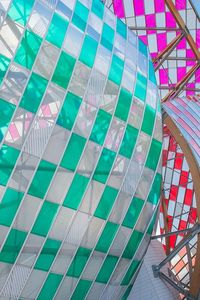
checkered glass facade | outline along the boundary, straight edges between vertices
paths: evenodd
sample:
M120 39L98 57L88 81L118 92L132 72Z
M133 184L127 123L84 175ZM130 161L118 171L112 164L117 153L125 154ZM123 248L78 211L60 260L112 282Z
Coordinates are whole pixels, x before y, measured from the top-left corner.
M118 19L98 0L89 1L85 0L49 0L7 0L0 3L0 194L0 297L12 299L126 299L129 293L147 247L153 227L160 195L161 171L160 161L162 142L160 105L154 72L150 56L146 46Z

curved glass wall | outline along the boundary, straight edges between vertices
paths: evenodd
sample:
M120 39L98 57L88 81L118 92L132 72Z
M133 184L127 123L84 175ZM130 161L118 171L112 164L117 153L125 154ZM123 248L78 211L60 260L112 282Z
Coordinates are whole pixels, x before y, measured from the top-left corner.
M14 0L1 2L0 37L0 138L0 297L12 299L123 299L127 297L149 242L160 194L161 172L160 158L162 145L160 104L153 67L147 47L118 19L98 1Z

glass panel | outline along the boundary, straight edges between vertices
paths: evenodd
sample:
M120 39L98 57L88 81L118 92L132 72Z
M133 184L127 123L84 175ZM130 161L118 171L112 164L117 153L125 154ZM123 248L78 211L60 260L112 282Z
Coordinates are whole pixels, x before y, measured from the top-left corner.
M49 162L42 160L39 165L33 179L28 191L29 194L40 198L43 198L45 195L50 183L56 169L56 165L53 164ZM42 186L41 184L42 181Z
M2 82L7 71L10 61L8 58L1 54L0 55L0 86Z
M118 193L118 190L115 189L107 185L102 196L100 200L97 208L94 214L95 216L103 219L107 219L108 216L111 210Z
M107 135L105 143L105 147L112 150L117 152L118 149L121 143L122 138L124 133L125 125L126 124L122 121L114 117L113 116L112 122Z
M94 65L97 70L102 73L103 73L106 77L110 66L111 54L111 52L103 46L99 45L98 48L97 55L95 60L95 64Z
M98 44L94 39L87 35L86 35L83 43L82 48L79 59L88 66L91 67L93 66L96 54Z
M103 283L107 283L116 264L118 260L118 257L114 256L108 255L105 260L97 276L96 281L99 282Z
M20 66L13 63L14 64L11 64L7 74L2 85L0 89L0 97L10 102L10 103L17 104L23 91L26 84L29 72L28 70L21 67ZM2 69L3 71L3 67L0 67Z
M52 78L52 81L64 88L66 89L68 85L71 78L72 72L74 68L75 63L75 59L73 57L62 51L60 56L56 67Z
M127 38L127 27L125 23L124 25L124 21L123 23L120 19L117 19L117 29L116 29L119 34L125 39Z
M61 162L61 166L70 170L74 172L79 161L81 155L83 151L86 141L86 139L74 133L71 136L63 157Z
M66 276L62 282L61 286L60 286L57 294L55 298L56 300L65 299L70 299L70 296L72 293L77 284L78 279L77 278L69 277Z
M121 226L120 227L116 235L112 245L109 251L109 254L120 257L123 252L124 248L130 237L132 233L132 229L126 228L128 227ZM114 277L114 274L113 275Z
M107 131L108 130L111 119L111 115L104 111L100 109L97 114L93 128L90 136L90 140L91 140L101 145L103 145L103 143L105 139Z
M132 94L130 93L126 90L122 88L120 92L118 100L117 105L115 112L115 116L125 121L127 120L131 104L132 98Z
M59 54L59 50L57 48L45 41L42 45L42 46L36 60L36 61L33 71L48 79L50 79L52 73L54 69L55 63L57 60Z
M122 225L131 228L133 228L136 223L138 219L138 217L141 211L144 204L144 201L138 198L134 197L129 207L128 212L127 212L123 222Z
M99 239L97 244L95 248L96 251L105 252L105 254L108 250L114 238L119 226L119 224L111 223L112 222L107 222Z
M112 49L114 41L114 30L109 26L105 23L104 22L103 28L101 40L101 44L109 50L112 51Z
M145 108L141 130L150 135L152 135L152 131L153 131L155 115L155 111L152 107L147 104Z
M48 300L53 299L53 297L62 279L62 275L61 275L50 273L47 278L41 291L40 292L39 296L36 298L39 300Z
M21 202L23 195L23 193L17 191L12 189L7 188L2 200L0 203L0 224L3 225L10 226L14 218L18 208Z
M87 31L88 35L95 39L95 40L99 42L101 34L103 23L104 22L100 20L95 14L91 12L89 15L88 23L87 27Z
M133 260L126 273L125 277L123 278L122 285L128 285L130 282L140 263L140 261L134 260Z
M36 215L41 204L41 199L28 195L26 195L22 202L22 203L18 212L15 219L13 226L15 228L22 231L26 231L28 232L32 226L34 222Z
M109 79L115 83L119 85L120 85L122 77L124 65L124 63L120 58L115 55L113 55L111 66L108 79Z
M1 142L6 132L15 109L15 106L7 102L2 99L0 99L0 140Z
M150 168L150 169L155 170L157 166L159 160L159 156L162 148L162 143L154 139L153 139L151 144L147 159L145 167L146 166Z
M18 150L3 144L0 150L0 184L2 185L6 185L12 172L16 162L19 155L19 151Z
M129 240L128 244L127 244L122 256L125 258L132 259L134 255L137 250L140 243L143 237L143 233L138 231L134 230Z
M30 296L30 291L32 291L31 296L33 299L37 297L38 294L42 284L44 281L46 277L46 272L38 270L33 270L29 277L24 289L23 290L21 296L22 300L23 298L28 299Z
M52 223L53 223L54 220L58 209L58 205L57 204L46 201L45 200L40 211L38 215L34 225L31 232L34 234L39 234L37 235L45 236L47 235Z
M70 24L67 32L65 40L63 45L63 49L70 54L77 58L78 57L82 46L83 36L84 36L82 31L81 31L76 27L74 25Z
M20 251L26 237L27 233L25 232L14 229L11 229L6 240L4 245L0 253L0 261L2 261L10 263L14 263Z
M47 30L51 17L51 10L48 8L47 8L45 4L41 3L38 1L36 1L31 16L29 20L28 25L35 33L42 37L44 37L45 34Z
M120 149L119 153L124 156L130 159L132 155L134 147L135 147L136 142L138 134L138 130L130 125L128 124L126 128L125 132Z
M106 85L103 97L102 103L100 103L100 107L104 110L110 113L111 115L114 111L115 105L116 104L119 90L119 87L115 84L112 81L108 80Z
M109 175L116 155L116 153L112 151L105 148L104 148L101 155L98 163L93 176L93 179L98 181L102 183L105 183Z
M129 117L128 123L130 123L133 127L138 128L140 128L142 117L143 119L143 112L144 106L143 102L140 101L135 98L133 98L133 100Z
M85 299L85 297L92 283L91 281L84 280L80 280L71 298L71 300L81 300Z
M16 22L20 23L21 25L25 26L28 19L30 15L32 9L33 3L34 5L34 0L26 0L25 2L22 0L13 0L12 3L12 4L8 12L8 14L11 18L12 19Z
M25 67L29 69L31 69L35 60L40 47L42 41L41 37L40 37L34 33L28 30L26 30L20 44L15 56L14 61Z
M157 205L158 201L160 198L160 194L162 178L161 174L157 173L154 179L153 184L151 188L151 190L148 196L148 197L147 201L151 202L153 205Z
M46 40L59 48L61 47L63 42L68 25L68 21L63 18L59 15L55 13L54 14L46 36Z
M81 2L77 1L76 4L73 17L72 19L72 23L74 24L83 31L85 31L86 26L89 12L88 8L84 6Z
M72 129L74 122L78 113L79 108L81 104L81 98L72 93L68 92L65 100L61 110L59 116L57 120L57 124L66 128L70 130Z
M92 6L91 11L97 15L100 19L103 19L104 10L104 6L100 1L96 0L95 0L92 2Z
M128 167L130 162L128 159L119 155L118 156L115 161L112 171L108 180L108 184L114 188L119 189L120 189L121 186L123 181Z
M88 83L91 70L90 68L78 61L77 62L74 71L72 79L69 85L69 90L77 95L81 97L83 97L84 94Z
M127 210L131 200L132 196L122 191L121 191L118 196L116 200L115 201L113 209L111 214L109 218L109 221L116 223L121 223Z
M105 257L105 254L100 252L94 251L83 273L82 277L85 279L90 280L94 280L101 267L103 261Z
M151 187L154 175L154 171L148 168L144 167L142 175L140 179L140 180L139 184L135 193L135 197L139 198L143 200L147 200L146 199Z
M47 271L49 270L52 264L61 244L61 242L56 240L47 239L38 258L34 267L36 269Z
M36 113L40 104L47 85L47 80L40 76L34 73L32 73L32 74L27 85L20 103L20 107L26 109L31 112Z
M63 205L70 208L75 209L77 209L79 205L85 191L88 184L89 180L88 178L77 173L74 178L67 194L64 201Z
M138 98L143 101L145 101L146 97L147 81L147 80L141 73L137 72L137 76L135 90L134 96Z
M149 136L142 132L140 132L140 134L138 138L135 150L133 155L133 159L141 165L142 164L144 164L145 159L148 152L149 145L151 140L150 136Z
M98 240L99 233L104 222L104 221L98 218L93 217L88 226L88 228L85 234L81 243L81 246L84 247L92 249L95 246L96 242L97 238Z
M68 270L67 275L73 277L79 277L81 274L84 267L87 262L89 257L92 250L87 248L79 247L79 248Z

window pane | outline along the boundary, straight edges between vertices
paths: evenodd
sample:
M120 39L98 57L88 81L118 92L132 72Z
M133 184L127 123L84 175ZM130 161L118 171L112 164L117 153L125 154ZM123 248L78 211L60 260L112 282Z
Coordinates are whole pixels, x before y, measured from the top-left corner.
M92 2L92 6L91 11L96 14L99 18L103 19L104 7L103 3L99 2L101 1L95 0Z
M155 115L155 111L152 107L147 104L145 108L141 130L150 135L152 135L152 131L153 131Z
M122 77L124 65L124 62L119 58L115 55L113 55L111 66L109 74L109 79L115 83L119 85L120 85L120 84Z
M0 86L3 80L9 65L10 61L10 59L9 59L3 55L1 53L0 56Z
M135 90L134 96L135 96L140 99L140 100L145 101L146 97L147 81L147 80L143 75L138 72L137 75Z
M107 222L101 235L96 246L95 250L97 251L104 252L106 253L108 250L114 238L119 226L119 224L111 223L112 222Z
M105 23L104 22L103 28L101 42L101 44L109 50L112 51L112 49L114 41L114 30L109 26Z
M13 115L15 108L15 106L7 102L2 99L0 99L0 142L3 138L3 137L5 134L9 125L11 119Z
M46 40L58 47L60 48L63 42L68 25L68 21L63 18L59 15L55 13L54 14L52 19L47 33Z
M150 168L150 169L155 170L157 166L159 160L159 156L162 148L162 143L154 139L153 139L151 144L147 159L145 167L146 166Z
M76 4L73 17L72 19L72 23L76 25L77 27L83 31L85 30L88 17L89 12L88 8L84 6L81 2L77 1Z
M122 225L127 226L125 227L133 228L136 223L138 219L138 217L141 211L144 204L144 201L138 198L136 198L134 197L130 205L123 222Z
M134 255L137 250L140 243L142 239L144 234L141 232L134 230L129 240L128 244L127 244L122 256L125 258L132 259Z
M53 297L62 279L62 275L61 275L50 273L48 276L42 289L40 292L39 296L36 298L39 300L48 300L53 299Z
M107 283L116 264L118 260L118 257L114 256L108 255L105 260L100 270L100 271L97 276L96 281L99 282L103 283Z
M130 93L126 90L122 88L120 92L119 96L115 113L115 116L125 121L127 120L129 111L130 109L132 98L132 94Z
M111 119L111 115L108 113L100 109L97 114L97 115L92 131L90 136L90 140L91 140L101 145L102 145L106 136L107 130L108 130Z
M92 250L87 248L79 247L79 248L71 264L67 273L67 276L78 277L80 276L84 267L87 262L89 257Z
M28 19L30 15L32 7L34 3L34 0L25 0L27 1L19 0L16 0L12 1L12 4L8 12L8 14L11 18L12 19L17 22L24 26L25 26Z
M81 300L85 299L85 297L92 283L91 281L85 280L80 280L71 298L71 300Z
M106 182L107 178L109 175L116 155L116 153L112 151L105 148L104 148L102 152L101 156L98 163L93 176L93 179L98 181L104 183Z
M80 55L80 61L81 61L88 66L91 67L93 66L96 54L98 44L94 39L87 35L86 35L83 43L82 48Z
M119 153L124 156L130 159L132 155L134 147L135 147L136 142L138 134L138 130L130 125L128 124L126 128L125 132L120 149Z

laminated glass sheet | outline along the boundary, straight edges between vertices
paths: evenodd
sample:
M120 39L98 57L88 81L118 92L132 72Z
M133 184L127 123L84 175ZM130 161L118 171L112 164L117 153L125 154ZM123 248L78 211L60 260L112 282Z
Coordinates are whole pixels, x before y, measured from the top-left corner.
M110 26L105 23L103 27L102 33L101 44L106 48L111 51L113 46L114 36L114 31Z
M52 223L53 223L55 217L58 209L58 205L54 203L46 201L44 201L33 227L31 232L38 235L42 236L46 236L47 235Z
M62 45L65 35L68 25L68 21L56 13L54 13L53 17L46 36L46 40L51 43L60 48Z
M146 133L150 135L151 135L153 130L155 117L155 111L151 106L147 104L145 108L143 121L141 130Z
M162 147L162 143L154 139L153 139L151 143L151 144L147 159L146 164L147 167L153 170L155 170L159 160L159 158L161 151Z
M90 136L90 140L91 140L101 145L102 145L105 139L107 131L108 131L109 126L111 119L111 115L105 111L100 109L99 109L94 125L92 129L91 135Z
M50 273L47 278L44 285L41 290L39 296L36 298L39 300L48 300L53 299L54 295L55 294L58 287L62 279L62 275L51 273Z
M80 61L87 65L88 67L92 67L93 66L96 54L97 48L98 43L92 38L90 36L86 35L83 43L82 48L80 55Z
M141 241L144 234L143 233L136 230L134 230L128 242L128 244L127 244L122 256L125 258L132 259Z
M31 69L36 58L38 52L41 45L42 39L38 35L27 29L25 32L15 56L14 61L25 67L29 69Z
M71 78L71 77L75 63L75 59L70 55L63 51L62 51L56 66L52 79L53 82L59 85L64 88L67 88L68 85Z
M102 183L105 183L110 173L111 169L113 165L116 154L116 153L112 151L105 148L104 148L101 155L95 170L94 172L93 179L98 181Z
M114 55L113 56L110 69L109 76L108 78L112 81L118 85L120 85L122 77L124 67L124 63L118 56Z
M83 5L80 1L77 1L76 4L74 12L72 19L72 23L77 26L77 27L83 31L85 30L87 22L89 11L87 7Z
M27 1L21 0L14 0L11 5L10 10L9 8L8 14L11 18L11 19L24 26L25 26L28 19L30 15L34 2L34 0L25 0Z
M32 73L20 102L20 107L21 107L31 112L36 113L42 100L47 84L47 80L39 75L35 73Z
M68 270L67 275L67 276L78 277L80 276L82 272L84 267L88 260L91 252L91 249L83 248L84 247L79 247L79 248Z
M92 6L91 11L95 14L101 19L103 18L104 10L104 6L100 1L96 0L95 0L92 2Z
M138 98L143 101L145 101L146 97L147 80L140 72L137 72L136 83L134 95Z
M109 255L108 254L97 276L96 281L102 283L107 283L116 264L118 260L118 257Z
M117 33L119 33L125 40L127 36L127 28L125 24L119 19L117 19L117 25L116 29Z
M138 134L138 129L137 129L132 126L128 124L125 130L124 136L122 141L119 153L124 156L130 159L133 152L133 150L135 146Z
M3 80L9 65L10 61L10 59L9 59L0 53L0 86Z
M72 93L68 92L61 110L57 120L57 124L64 127L69 130L71 130L74 124L74 122L78 113L79 108L81 104L81 98L76 95Z
M4 135L5 135L7 129L13 115L15 108L16 107L12 104L7 102L2 99L0 99L0 141L2 140Z
M125 121L127 120L131 104L132 98L132 94L128 91L122 88L119 95L117 106L115 112L115 116Z
M105 254L108 250L115 236L119 226L119 224L111 223L112 222L107 222L95 248L96 251L105 252Z
M74 300L81 300L85 299L85 297L92 283L91 281L85 280L80 280L73 294L71 299Z
M144 204L144 201L138 198L134 197L133 200L132 200L125 217L123 221L122 225L131 228L133 228L137 221L140 213L141 213L142 208Z
M121 284L124 285L128 285L130 282L134 274L137 269L137 268L140 263L140 261L134 260L133 260L126 273Z
M109 186L106 186L106 187L101 198L97 207L94 214L95 216L103 219L107 219L108 216L111 210L118 193L118 190L113 188Z

